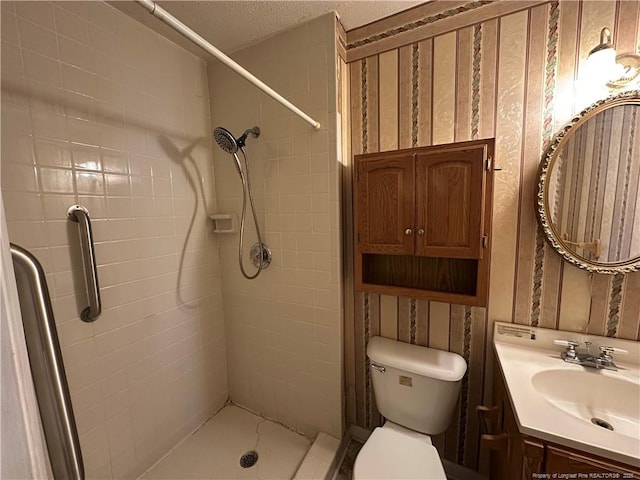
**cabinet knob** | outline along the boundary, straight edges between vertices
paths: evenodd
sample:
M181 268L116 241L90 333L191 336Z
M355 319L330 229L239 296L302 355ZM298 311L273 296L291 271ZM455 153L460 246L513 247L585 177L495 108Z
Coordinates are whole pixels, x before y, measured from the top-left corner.
M407 228L405 231L405 235L409 236L410 235L412 234L412 230L411 228Z
M424 229L420 228L417 233L421 236L424 235L425 232Z

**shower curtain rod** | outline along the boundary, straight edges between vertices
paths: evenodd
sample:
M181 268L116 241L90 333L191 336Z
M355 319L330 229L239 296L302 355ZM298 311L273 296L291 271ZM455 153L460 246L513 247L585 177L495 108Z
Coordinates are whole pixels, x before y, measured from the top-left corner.
M188 27L174 17L161 7L151 0L136 0L136 2L142 6L152 14L212 55L244 78L310 124L316 129L320 129L320 123L308 115L245 69Z

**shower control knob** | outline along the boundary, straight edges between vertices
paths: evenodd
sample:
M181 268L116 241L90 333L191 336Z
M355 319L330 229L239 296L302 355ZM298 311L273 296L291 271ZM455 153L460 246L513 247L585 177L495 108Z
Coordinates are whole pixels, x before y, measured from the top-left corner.
M409 236L410 235L412 234L412 230L411 228L407 228L405 231L405 235Z

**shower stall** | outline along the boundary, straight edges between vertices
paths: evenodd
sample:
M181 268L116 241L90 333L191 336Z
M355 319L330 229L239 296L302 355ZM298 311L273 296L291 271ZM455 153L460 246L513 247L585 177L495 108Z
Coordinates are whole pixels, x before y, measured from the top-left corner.
M342 435L342 335L340 227L340 181L336 71L335 16L324 16L235 53L233 59L312 115L323 126L317 131L218 62L200 59L104 2L4 2L0 2L2 21L2 117L1 188L8 240L28 250L42 265L49 291L87 478L139 478L171 451L187 465L200 462L193 456L180 457L182 447L204 450L193 431L204 432L230 419L264 435L280 427L310 443L321 432L339 439ZM88 300L77 224L66 217L70 205L82 205L91 216L102 313L93 323L80 319ZM213 132L219 124L235 133L257 124L261 131L247 131L247 162L238 172L238 163L214 143ZM242 214L244 176L249 188L248 167L251 174L244 234L214 234L210 214ZM249 282L238 267L238 247L242 237L245 265L248 258L247 246L267 244L273 256L266 270L264 255L257 255L259 276ZM33 403L33 392L25 387L22 412ZM232 445L212 440L223 457ZM245 445L237 445L238 452L252 451L254 437ZM257 467L267 460L258 447ZM3 316L3 321L16 322L16 314ZM3 281L11 280L8 270L3 269Z

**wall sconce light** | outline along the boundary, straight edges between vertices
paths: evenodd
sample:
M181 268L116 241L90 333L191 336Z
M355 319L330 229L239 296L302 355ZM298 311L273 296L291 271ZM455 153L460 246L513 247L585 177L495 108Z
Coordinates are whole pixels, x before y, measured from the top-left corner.
M640 77L640 55L633 53L617 54L611 42L612 36L610 29L605 27L601 30L600 39L600 43L590 51L587 59L589 64L589 71L595 82L606 85L609 89L620 89L628 87L632 83Z

